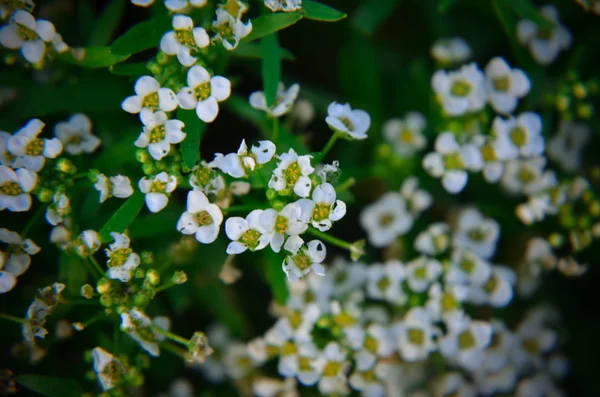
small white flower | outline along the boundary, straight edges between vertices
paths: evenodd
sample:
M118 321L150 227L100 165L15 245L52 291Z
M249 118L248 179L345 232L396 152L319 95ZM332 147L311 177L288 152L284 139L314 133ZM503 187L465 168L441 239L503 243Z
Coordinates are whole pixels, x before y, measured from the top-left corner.
M468 208L461 211L459 215L453 241L454 246L470 250L479 256L484 259L488 259L492 257L495 251L500 232L500 226L493 218L485 218L481 212L475 208Z
M512 69L502 57L494 57L487 65L485 69L486 81L489 102L496 112L504 114L509 114L515 110L519 99L525 96L530 91L531 85L530 81L526 74L520 69Z
M288 153L284 153L276 157L280 160L269 181L268 186L276 191L281 192L285 189L292 189L295 194L301 197L308 197L311 190L312 182L309 176L316 170L311 165L312 156L308 155L298 156L294 149L289 149Z
M187 200L187 211L182 214L177 224L177 230L184 234L195 234L196 239L203 244L208 244L214 242L218 235L221 224L223 220L223 215L220 208L216 205L210 203L205 195L200 191L195 190L188 193Z
M548 154L551 159L559 163L562 168L569 172L574 172L580 169L581 163L581 154L591 137L591 133L590 129L586 124L567 121L561 121L557 132L550 141L548 147Z
M427 144L427 140L423 133L426 126L426 119L420 112L408 112L403 119L389 119L383 126L383 134L388 143L392 145L395 153L401 156L411 156L425 148Z
M484 285L472 288L469 293L469 300L473 303L482 306L488 304L494 307L504 307L512 300L513 294L513 286L516 282L516 274L512 269L501 266L493 266L492 271L488 280Z
M118 359L114 356L100 347L96 347L92 351L93 368L101 387L103 391L107 391L113 389L122 378L125 372L124 368Z
M393 341L389 329L380 324L373 323L365 329L360 325L356 325L347 330L346 335L349 344L352 349L356 351L355 356L355 360L358 367L368 368L375 364L378 358L385 358L391 356L395 349Z
M457 314L462 313L462 303L468 298L469 289L467 286L449 283L446 283L443 289L439 283L435 283L428 291L428 300L426 304L427 309L435 321L449 318Z
M46 43L51 43L56 33L54 25L51 22L43 20L36 20L29 12L22 10L17 10L13 15L9 23L0 30L0 44L5 47L14 50L20 50L25 59L30 63L35 64L43 60L46 53Z
M61 224L56 226L51 230L49 238L50 242L57 245L62 251L68 248L72 238L72 233L70 229L63 224Z
M360 214L360 223L362 227L367 233L370 244L376 247L384 247L390 244L400 236L405 234L412 228L414 220L413 216L408 212L407 203L403 196L399 193L395 192L388 192L381 197L378 201L366 207Z
M384 397L386 392L385 386L390 376L390 365L384 362L378 362L369 367L362 367L358 365L357 366L349 378L349 383L352 388L361 392L361 396L372 397Z
M152 356L156 357L160 355L160 351L159 342L164 341L164 336L152 329L152 323L166 331L170 328L170 320L166 317L157 317L152 320L143 312L135 308L127 312L121 313L121 329L130 335L134 340L140 344L142 348Z
M346 377L345 373L351 364L346 359L346 355L339 344L330 341L326 346L319 358L315 361L314 365L321 374L318 387L320 392L324 394L331 394L338 390L340 381L341 381L345 384Z
M547 5L540 8L540 12L545 19L553 26L549 28L545 28L538 27L537 23L529 20L521 20L517 26L517 38L521 44L528 47L534 59L539 63L543 65L547 65L553 62L557 58L560 51L570 47L572 38L570 33L560 22L558 18L558 11L556 7L552 5Z
M538 373L527 378L520 380L516 388L515 397L532 397L553 396L560 397L566 395L564 391L558 388L558 387L549 375L545 373Z
M438 136L435 143L435 152L429 153L423 158L422 165L429 174L437 178L442 178L442 184L447 191L452 194L456 194L463 190L467 183L468 179L468 175L467 171L478 171L483 167L483 163L481 154L477 147L471 144L459 145L454 134L448 131Z
M252 24L249 20L245 25L241 20L241 15L247 7L237 7L237 12L235 16L230 13L225 5L226 7L217 9L216 14L216 19L212 23L213 30L215 34L212 39L215 43L221 43L226 50L233 50L237 48L239 41L249 35L252 30ZM228 0L228 4L232 3L232 1Z
M245 140L243 139L237 152L224 155L216 152L214 160L207 165L213 168L217 168L229 175L235 178L240 178L246 176L248 171L254 171L257 165L263 165L271 161L275 153L276 149L275 144L267 140L259 141L259 146L252 146L249 154Z
M48 207L46 213L46 219L51 225L55 226L63 222L65 217L71 212L70 200L68 196L61 192L57 192L53 197L53 201Z
M448 372L433 382L433 396L438 397L442 397L455 395L462 397L477 397L477 391L475 387L467 382L463 376L458 372Z
M435 93L445 112L451 116L459 116L469 112L473 112L481 110L485 106L486 100L485 80L484 76L475 63L463 66L457 71L447 72L443 70L439 70L433 75L432 82L432 86Z
M6 209L13 212L21 212L28 211L31 206L31 197L29 193L34 189L37 184L38 179L37 174L23 168L15 170L1 164L0 169L0 211Z
M501 370L509 364L516 339L514 335L502 321L493 318L491 322L492 330L492 341L484 353L485 359L480 371L489 373L492 372L497 372Z
M66 152L72 155L79 155L83 153L92 153L99 147L101 140L91 132L92 128L91 120L85 114L77 113L72 116L67 122L61 122L56 124L54 132L56 136L62 143Z
M441 331L433 325L430 313L425 308L411 308L400 322L396 323L393 327L393 331L396 337L397 345L400 354L403 360L411 362L426 360L430 353L434 352L437 348L434 338L438 336Z
M326 119L327 124L335 131L343 133L346 138L360 140L368 138L367 133L371 123L371 119L369 114L363 110L357 109L353 110L349 104L341 104L334 102L328 106L328 115Z
M553 269L556 265L557 259L549 242L545 239L536 236L528 241L524 260L518 269L518 276L517 290L520 296L527 298L531 296L538 287L542 271Z
M99 191L100 195L99 198L99 202L102 203L108 199L109 197L126 198L133 194L133 189L130 181L127 176L119 175L112 176L108 178L103 174L98 174L95 181L94 188Z
M102 244L99 233L94 230L85 230L78 237L75 249L78 255L82 257L87 257L94 254L100 248Z
M553 187L558 184L554 171L550 170L544 170L546 163L546 157L535 157L525 160L511 160L506 163L504 175L501 180L502 187L512 194L519 194L532 195Z
M479 147L484 164L483 171L483 175L487 182L492 183L497 183L503 175L506 161L514 159L519 156L519 151L513 143L507 131L494 131L495 136L488 136L478 135L475 139L475 144Z
M0 250L0 293L4 293L10 291L15 285L17 280L16 278L26 272L30 265L31 261L30 255L35 255L40 251L40 247L35 244L31 239L22 239L18 233L2 228L0 230L0 241L8 246Z
M140 113L143 108L147 108L151 110L161 110L165 112L174 111L178 106L178 99L174 92L168 88L161 88L159 82L154 78L150 76L141 76L136 82L134 88L136 95L128 97L123 101L121 106L124 111L134 114Z
M407 297L402 288L402 283L405 278L404 264L396 260L390 260L383 264L375 263L368 267L367 272L367 283L366 290L368 297L378 300L383 300L398 305L402 305L406 303Z
M286 114L291 110L298 95L300 88L299 84L292 84L286 91L284 85L281 81L278 86L276 99L270 108L267 104L265 94L261 91L253 92L249 98L249 102L252 107L259 110L265 111L269 117L280 117Z
M58 33L56 33L51 43L54 48L55 51L60 54L63 53L67 52L70 48L64 41L62 35Z
M172 25L174 30L167 33L162 37L160 44L160 50L169 55L176 55L180 64L184 66L189 67L196 63L197 59L194 55L202 48L207 48L210 44L210 39L205 29L201 27L194 27L194 23L191 17L184 15L173 15Z
M430 284L435 281L442 274L443 270L441 263L436 260L422 256L411 261L406 264L406 279L409 287L413 292L422 293L429 289Z
M283 262L282 267L289 280L293 282L301 278L312 270L316 274L320 276L325 276L325 269L322 263L326 256L326 247L320 240L313 240L304 246L304 240L296 235L288 238L283 248L290 253Z
M448 224L441 222L431 224L426 230L418 234L414 242L414 248L421 253L432 256L436 256L445 252L449 248L451 240L450 237L450 228Z
M239 217L232 217L227 219L225 226L226 234L232 241L227 248L227 254L239 254L249 249L252 251L261 250L271 243L273 232L270 232L264 228L260 221L263 210L253 210L247 215L246 219Z
M185 139L186 133L182 131L185 125L179 120L174 119L168 120L167 115L161 111L154 112L147 108L143 108L140 113L141 120L144 125L142 132L134 144L138 147L143 148L147 147L150 154L155 160L160 160L168 154L172 144L180 143Z
M165 6L169 11L176 12L181 12L183 13L188 10L189 7L200 8L204 7L208 2L208 0L164 0Z
M302 9L302 0L264 0L264 5L272 11L275 12L281 11L286 12L292 12L297 11Z
M199 118L206 123L210 123L215 120L219 112L219 107L218 103L229 98L231 91L231 84L229 80L221 76L211 76L207 70L201 66L194 66L187 72L187 87L183 87L177 94L177 99L181 108L186 109L195 109Z
M336 199L336 192L332 185L328 183L324 183L314 188L312 195L312 201L307 199L302 199L297 202L302 206L303 213L312 213L311 221L312 226L322 231L327 231L332 227L332 223L339 220L345 216L346 212L346 204L342 201Z
M367 267L364 263L358 262L349 262L341 257L336 257L333 261L331 266L326 274L325 283L331 286L331 295L335 297L342 297L362 287L366 278Z
M162 172L151 179L144 177L139 181L139 188L141 192L145 194L145 201L149 210L154 213L158 212L165 208L168 203L170 194L177 188L177 180L175 176L169 175L165 172Z
M440 339L440 350L445 357L455 362L462 367L470 371L476 371L482 364L485 358L484 349L491 343L492 330L491 325L486 322L476 320L472 320L464 314L454 315L447 323L448 327L448 333Z
M256 365L249 354L247 346L244 344L237 342L229 346L224 356L225 370L228 377L237 380L244 378L248 373L254 369Z
M517 341L512 358L520 370L525 370L532 366L538 368L542 367L545 362L544 355L552 350L556 345L558 338L557 332L548 326L548 315L551 314L542 307L533 307L526 315L524 319L515 331Z
M46 158L52 159L57 157L63 151L63 146L61 142L58 138L44 139L38 137L45 125L41 120L33 119L27 123L24 127L18 130L8 141L8 148L11 154L19 157L23 167L33 172L38 172L43 168Z
M515 158L519 154L523 157L532 157L541 155L544 151L545 145L544 139L542 135L542 119L538 114L531 112L525 112L520 114L517 118L511 117L505 120L500 117L495 118L492 126L493 134L502 139L508 138L508 142L512 145L508 148L511 152L506 156L511 159Z
M472 252L467 250L459 249L455 249L452 253L451 259L452 265L446 275L446 281L452 283L478 285L480 286L486 283L491 274L491 265Z
M117 279L123 282L127 282L132 278L134 271L140 264L141 260L138 254L133 252L130 246L130 239L124 234L113 232L110 233L114 241L105 251L108 258L107 265L109 269L108 272L108 277L111 279Z
M424 190L419 188L420 180L416 177L408 177L402 184L400 191L401 195L405 198L412 216L418 216L422 212L430 207L433 202L431 194Z
M440 39L435 41L431 49L431 56L437 61L443 64L457 64L462 63L471 57L472 53L471 49L465 40L459 37L454 37L446 39Z
M284 376L296 376L296 377L300 383L306 386L313 386L320 378L320 373L316 367L315 363L319 355L318 351L312 342L305 343L301 343L297 345L297 352L295 357L285 356L280 358L278 369L280 374Z
M298 235L304 233L308 227L308 221L312 213L306 214L309 216L303 215L302 207L297 203L289 203L279 212L273 209L265 209L261 215L260 221L265 230L274 233L271 246L275 252L279 251L284 242L285 235Z

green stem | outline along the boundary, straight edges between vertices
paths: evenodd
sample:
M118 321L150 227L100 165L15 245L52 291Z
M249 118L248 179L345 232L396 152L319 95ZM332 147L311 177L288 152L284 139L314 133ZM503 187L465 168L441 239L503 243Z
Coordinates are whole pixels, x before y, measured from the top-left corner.
M339 193L347 190L356 184L356 179L353 177L351 177L339 185L337 186L335 190Z
M160 346L166 350L171 352L180 357L181 357L185 358L185 354L187 351L183 349L182 349L175 345L167 341L160 343Z
M3 313L0 313L0 318L2 318L19 324L23 324L27 323L28 320L27 319L18 317Z
M104 272L101 266L100 265L93 256L90 255L89 258L94 268L98 273L100 277L101 278L104 274Z
M46 208L46 205L41 205L36 211L33 216L29 218L29 220L22 231L21 234L22 239L25 239L27 234L31 228L40 218L43 214Z
M89 172L85 172L83 173L78 173L72 176L72 179L75 180L79 179L86 178L89 176Z
M314 162L316 164L320 163L323 159L328 153L331 149L337 140L341 137L341 133L337 131L335 131L333 135L330 138L323 149L317 157Z
M178 284L171 280L170 280L163 284L164 285L159 286L155 289L155 293L158 293L174 286Z
M106 318L106 314L103 310L96 315L91 318L85 322L83 324L85 330L89 325L90 325L99 320L103 318Z
M312 227L309 227L307 231L311 234L321 239L330 243L331 244L344 249L350 250L353 244L340 239L330 235L324 232L319 231L319 230Z
M279 118L277 117L273 117L272 120L272 141L277 144L279 132Z
M251 211L257 209L261 209L261 205L256 204L252 204L250 205L232 206L228 208L221 210L225 213L236 212L244 212Z
M187 347L189 343L189 341L175 334L161 328L154 324L151 325L151 326L153 330L164 336L169 339L174 341L182 345Z

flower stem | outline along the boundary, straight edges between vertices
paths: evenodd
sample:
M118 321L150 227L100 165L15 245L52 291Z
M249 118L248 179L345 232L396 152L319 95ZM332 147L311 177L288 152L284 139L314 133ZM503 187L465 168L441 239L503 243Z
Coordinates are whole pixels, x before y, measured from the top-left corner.
M256 204L250 204L248 205L234 206L227 208L221 210L225 213L236 212L244 212L251 211L257 209L261 209L261 206Z
M353 244L340 239L330 235L324 232L322 232L315 228L309 227L307 231L311 234L336 246L344 249L351 250Z
M25 239L27 234L31 228L40 218L43 214L46 208L46 205L40 205L40 206L36 211L33 216L30 217L29 220L25 226L21 233L21 239Z
M185 358L185 355L186 351L171 343L167 341L164 341L159 345L163 348L168 351L169 351L177 356Z
M278 138L279 134L279 118L277 117L273 117L272 120L272 141L275 143L277 143Z
M94 269L98 272L100 277L104 276L104 272L102 268L93 256L90 255L89 257L90 261L92 264Z
M345 181L337 186L336 189L336 190L338 193L347 190L356 184L356 180L354 177L350 177Z
M85 322L83 323L84 329L95 322L103 318L106 318L106 314L103 309L102 311L97 314L89 319Z
M187 347L189 343L189 341L175 334L161 328L154 324L151 325L151 326L153 330L164 336L169 339L182 345Z
M155 293L158 293L174 286L179 284L175 283L172 279L168 279L170 280L168 281L155 289Z
M23 324L27 323L27 319L18 317L3 313L0 313L0 318L2 318L19 324Z
M317 164L321 162L331 149L335 143L341 135L341 133L337 131L334 132L334 133L326 144L322 151L320 153L315 160L315 164Z

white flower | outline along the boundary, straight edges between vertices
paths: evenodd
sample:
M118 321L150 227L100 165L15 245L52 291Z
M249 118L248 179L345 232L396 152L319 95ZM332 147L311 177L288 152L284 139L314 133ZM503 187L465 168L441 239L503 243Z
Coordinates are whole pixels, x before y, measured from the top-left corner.
M557 259L549 242L545 239L538 237L534 237L527 242L527 247L524 260L518 269L518 276L517 290L520 296L527 298L533 294L537 288L539 283L542 270L546 270L553 269L556 265Z
M137 342L142 346L142 348L152 356L156 357L160 355L160 351L159 342L164 340L164 336L152 329L152 323L166 331L170 328L170 320L166 317L157 317L152 320L143 312L135 308L127 312L121 313L121 329L128 334Z
M210 203L205 195L200 191L195 190L189 192L187 198L187 211L182 214L177 224L177 230L184 234L195 234L196 239L203 244L208 244L214 242L218 235L221 224L223 220L223 215L220 208L216 205Z
M482 364L485 357L483 353L485 348L491 343L492 330L491 325L486 322L476 320L472 320L464 314L454 315L447 323L448 327L448 333L440 339L440 350L444 356L455 362L462 367L470 371L476 371Z
M430 313L425 308L412 308L401 320L393 326L393 331L396 337L396 341L399 352L403 360L411 362L426 360L430 353L438 349L434 339L441 332L433 325Z
M0 30L0 44L5 47L14 50L20 50L25 59L30 63L35 64L43 60L46 53L46 43L51 43L56 33L54 26L51 22L43 20L36 20L29 12L22 10L17 10L13 15L9 23Z
M431 224L426 230L418 234L414 241L414 249L423 254L434 256L444 253L450 245L451 240L450 237L450 228L448 224L441 222Z
M297 397L298 395L296 378L289 377L284 380L268 378L260 378L252 382L252 392L258 397L275 397L279 396L284 397Z
M485 284L488 281L491 274L491 265L472 252L467 250L459 249L455 249L452 253L451 259L452 265L446 274L446 281L451 283L481 285Z
M318 357L319 352L311 341L306 343L301 343L296 346L297 351L294 356L285 355L281 357L278 367L280 374L287 377L295 376L302 385L309 386L313 385L319 380L320 376L319 372L316 368L315 362Z
M65 250L69 245L71 241L72 237L72 233L70 229L63 224L61 224L56 226L51 230L49 238L50 242L57 245L61 250Z
M387 301L394 304L401 305L406 304L407 297L402 288L402 283L405 278L404 264L396 260L390 260L383 264L375 263L368 267L367 272L367 282L366 291L369 298Z
M117 383L120 383L125 372L124 368L118 359L114 356L100 347L97 347L92 350L93 367L101 387L103 391L107 391L113 389Z
M334 342L329 342L320 356L315 362L314 366L321 374L321 376L318 387L320 392L324 394L332 394L337 388L339 381L345 382L346 378L345 373L351 364L346 359L346 355L342 350L340 345Z
M230 345L225 354L224 359L225 367L228 377L237 380L244 378L256 365L249 355L247 345L237 342Z
M325 276L325 269L322 263L326 256L326 247L320 240L313 240L304 246L304 241L299 236L295 235L288 238L283 248L290 253L282 263L282 267L289 280L293 282L301 278L312 270L316 275Z
M525 96L530 91L531 85L530 81L526 74L520 69L511 69L504 59L500 57L494 57L487 65L485 69L486 83L488 94L488 100L496 112L504 114L509 114L515 110L519 99Z
M30 255L35 255L40 251L40 247L35 244L31 239L24 239L17 233L1 227L0 232L0 241L8 245L0 251L0 293L4 293L10 291L16 283L16 278L24 273L29 268L31 261Z
M544 373L538 373L527 378L520 380L516 388L515 397L541 397L546 396L557 397L561 397L566 395L563 390L559 389L550 376Z
M495 251L500 232L500 226L493 218L485 218L481 212L475 208L468 208L461 211L459 215L453 241L454 246L470 250L479 256L484 259L488 259L492 257Z
M513 286L516 282L516 274L512 269L501 266L493 266L492 271L488 280L484 285L472 288L469 293L469 300L473 303L479 305L484 305L488 304L494 307L504 307L512 300L513 294Z
M412 228L414 220L413 216L408 212L406 201L400 193L394 192L388 192L374 203L368 206L361 212L359 220L362 227L367 233L370 244L376 247L384 247L390 244L400 236L405 234Z
M205 6L208 2L208 0L164 0L165 7L170 11L175 12L185 12L190 6L196 8L201 8Z
M439 70L433 75L432 82L432 86L435 93L445 112L451 116L459 116L469 112L479 111L485 106L486 100L486 94L484 76L475 63L463 66L457 71L447 72L443 70Z
M264 0L264 5L272 11L275 12L281 11L286 12L292 12L297 11L302 9L302 0Z
M137 6L146 7L150 7L156 1L154 0L131 0L131 3Z
M237 153L230 153L226 155L219 153L215 153L215 159L207 165L213 168L217 168L229 175L235 178L240 178L246 176L248 171L254 171L257 165L263 165L271 161L275 153L276 149L275 144L267 140L259 141L259 146L252 146L249 154L245 140L242 140Z
M550 28L543 27L538 27L537 23L529 20L521 20L517 26L517 38L521 44L528 47L534 59L539 63L543 65L547 65L553 62L557 58L560 51L570 47L572 38L570 33L560 22L558 18L558 11L554 5L547 5L540 8L540 12L544 18L548 21L551 26Z
M53 197L53 201L48 207L46 213L46 219L51 225L55 226L62 222L67 215L71 212L70 200L67 195L61 192L57 192Z
M219 8L216 12L216 19L212 23L213 31L215 31L215 35L212 39L214 42L221 43L224 48L231 51L237 48L239 41L249 35L252 30L252 24L249 20L245 25L241 20L241 15L244 11L245 5L244 8L239 7L238 16L231 15L229 11L225 8ZM228 0L228 4L233 2Z
M476 145L479 147L484 164L483 171L483 175L487 182L492 183L497 183L503 177L505 162L519 157L519 150L516 148L508 134L508 131L503 130L501 131L494 131L495 136L488 136L478 135L475 140Z
M502 139L508 138L511 145L508 149L512 152L506 157L512 159L520 154L523 157L532 157L541 155L544 151L545 145L544 139L542 135L542 119L538 114L531 112L525 112L520 114L517 118L511 117L505 120L500 117L495 118L492 126L493 134Z
M509 364L513 348L516 341L514 335L501 320L493 319L491 323L493 333L492 336L492 341L484 353L485 359L480 371L485 372L497 372L501 370Z
M275 252L279 251L284 242L285 235L298 235L304 233L308 227L308 222L312 213L303 214L302 207L297 203L289 203L279 212L273 209L265 209L261 215L260 221L265 230L274 233L271 246Z
M428 300L426 304L427 309L435 321L452 317L454 315L462 313L462 303L468 298L469 289L467 286L449 283L446 283L443 289L438 282L430 287L428 294Z
M311 165L311 155L298 156L294 149L289 149L288 153L284 153L276 157L280 160L269 181L268 187L280 192L287 188L291 188L295 194L301 197L308 197L312 186L310 176L315 170Z
M92 128L91 120L84 113L76 113L66 122L61 122L56 124L54 132L56 136L62 143L66 152L72 155L79 155L83 153L92 153L97 149L101 142L101 140L91 132Z
M300 88L299 84L293 84L286 92L284 84L281 81L278 86L276 99L275 100L271 107L268 106L264 92L260 91L254 92L249 96L249 102L252 107L259 110L265 111L269 117L280 117L286 114L291 110L298 95Z
M422 212L430 207L433 202L432 196L426 191L419 188L420 180L416 177L408 177L402 184L400 191L401 195L405 198L409 209L412 215L417 216Z
M186 138L186 133L182 131L185 125L182 121L174 119L168 120L167 115L161 111L154 112L147 108L143 108L140 113L141 120L144 125L142 132L134 144L138 147L143 148L147 147L150 154L155 160L160 160L168 154L171 146L170 145L182 142Z
M8 141L8 148L11 154L20 157L20 162L23 167L33 172L38 172L43 168L46 158L54 159L63 151L63 146L61 142L58 138L44 139L38 137L45 125L43 122L37 119L33 119L27 123L24 127L18 130Z
M205 29L201 27L194 28L194 23L191 17L184 15L173 15L172 25L174 30L167 33L162 37L160 44L160 50L169 55L176 55L179 62L181 65L188 67L196 63L197 60L195 56L199 49L208 47L210 43L210 39Z
M453 37L446 39L439 39L435 41L431 49L431 56L437 61L444 64L462 63L471 57L472 53L471 49L465 40L459 37Z
M517 341L512 357L519 369L524 370L532 366L539 368L544 364L545 359L543 355L551 351L555 346L559 337L556 332L548 326L548 312L542 307L533 307L526 315L524 319L514 332L517 337Z
M438 397L452 396L453 395L463 397L476 397L477 392L474 386L466 382L465 378L458 372L448 372L433 382L433 396Z
M406 278L408 285L412 291L419 293L425 292L429 288L430 284L436 280L442 274L443 270L441 263L439 261L423 256L406 263Z
M232 241L227 248L227 254L239 254L249 249L252 251L261 250L271 243L273 232L270 232L263 227L260 221L263 210L253 210L247 215L246 219L239 217L232 217L227 219L225 226L226 234Z
M554 186L558 184L554 171L550 170L544 170L546 163L546 157L533 157L525 160L511 160L506 163L505 167L505 171L501 181L502 186L511 194L518 194L533 195Z
M31 206L31 197L29 193L35 188L38 180L37 174L22 168L15 170L3 165L0 168L0 211L6 209L13 212L21 212L28 211Z
M178 99L174 92L168 88L161 88L159 82L154 78L150 76L141 76L136 82L134 88L136 95L128 97L123 101L121 106L124 111L134 114L140 113L143 108L148 108L151 110L161 110L167 112L174 111L178 106Z
M411 156L425 148L427 144L427 140L423 133L426 126L426 119L420 112L410 112L405 115L404 119L389 119L383 126L383 133L384 137L393 147L396 154L403 156Z
M109 269L108 272L108 277L111 279L117 279L123 282L128 282L132 277L135 269L140 265L141 261L139 255L130 248L130 239L124 234L113 232L110 233L114 241L105 251L108 258L107 265Z
M133 189L130 181L127 176L119 175L112 176L108 178L103 174L98 174L95 181L94 188L100 192L99 200L100 204L110 197L127 198L133 194Z
M365 328L360 325L355 325L349 328L345 334L352 349L356 351L355 356L355 360L358 367L368 368L375 364L378 358L385 358L391 356L395 349L394 344L389 329L380 324L374 323Z
M390 365L384 362L378 362L369 367L362 367L358 365L357 366L349 378L349 383L352 388L361 392L361 396L372 397L384 397L386 392L385 386L390 375Z
M367 138L367 132L371 123L371 119L369 114L363 110L357 109L353 110L349 104L341 104L334 102L328 106L328 115L326 119L327 124L335 131L343 133L346 138L361 140Z
M100 237L99 233L94 230L84 230L78 237L77 244L75 248L78 255L82 257L86 257L93 254L98 251L102 243Z
M218 103L229 98L231 91L231 83L225 77L219 76L211 76L207 70L201 66L194 66L187 72L187 87L183 87L177 94L177 99L181 108L186 109L195 109L199 118L206 123L210 123L214 121L218 115L219 109Z
M177 188L177 180L175 176L169 175L165 172L162 172L151 179L144 177L139 181L139 188L141 192L145 194L145 201L149 210L154 213L158 212L165 208L168 203L170 194Z
M581 163L581 154L591 137L591 133L590 129L586 124L567 121L561 121L557 132L550 141L548 147L548 154L551 159L559 163L562 168L569 172L574 172L580 169Z
M452 194L456 194L463 190L468 180L468 175L467 170L472 171L477 171L481 169L483 165L481 154L475 145L469 144L459 145L454 134L448 131L438 136L435 143L435 152L429 153L423 158L422 165L429 174L437 178L442 178L442 184L447 191Z
M58 33L56 33L51 43L57 53L63 53L69 50L71 48L64 41L62 35Z
M303 213L312 213L311 221L313 226L321 231L328 231L332 226L332 222L338 221L346 215L346 204L342 201L336 199L336 192L332 185L328 183L324 183L314 188L312 195L312 200L304 199L297 201L302 207Z
M291 118L293 122L297 127L301 131L305 129L315 118L315 108L313 104L309 101L300 97L296 102L292 110Z

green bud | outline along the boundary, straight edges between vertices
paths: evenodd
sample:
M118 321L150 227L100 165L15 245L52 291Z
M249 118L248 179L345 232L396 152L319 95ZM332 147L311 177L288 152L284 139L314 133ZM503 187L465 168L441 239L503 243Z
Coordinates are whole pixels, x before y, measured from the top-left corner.
M94 290L92 286L88 284L86 284L81 287L80 292L81 296L87 299L92 299L94 295Z
M150 251L143 251L140 256L141 258L141 263L145 265L152 265L154 262L154 257L152 252Z
M139 294L135 296L134 300L134 304L136 307L143 308L147 306L150 302L150 300L146 295L142 294Z
M96 289L99 294L103 295L109 292L111 288L109 279L103 278L97 282Z
M144 269L138 268L137 268L134 274L134 278L141 279L145 277L145 273L146 273Z
M146 274L146 278L150 284L157 286L160 282L160 276L158 272L154 269L149 269Z
M266 196L269 201L272 201L277 197L278 193L274 189L270 188L266 190Z
M208 355L212 354L213 350L208 343L208 339L204 333L198 331L194 333L194 334L188 344L188 348L190 359L189 361L203 363Z
M282 202L278 200L271 202L273 209L274 209L278 212L280 212L285 206L286 205Z
M65 158L59 158L56 164L56 170L61 171L59 172L70 174L74 174L77 170L77 169L69 159Z
M377 156L378 158L383 159L389 158L393 153L392 151L392 147L388 144L381 144L379 145L378 145L376 150Z
M52 190L46 188L42 188L39 192L37 196L40 202L47 203L52 201L54 193Z
M156 168L160 171L165 171L167 170L167 166L166 162L161 160L155 163Z
M141 163L146 163L151 160L151 158L147 150L145 149L137 149L135 153L136 160Z
M168 55L161 51L160 50L156 57L156 62L157 60L158 65L164 66L169 62L169 58L170 58Z
M143 163L142 169L145 175L151 175L155 173L156 167L151 163L145 163L144 165Z
M187 282L188 279L186 273L183 271L176 271L173 275L172 277L172 281L177 284L182 284L186 282Z
M108 307L112 306L113 302L111 297L108 295L102 295L100 299L101 306Z
M147 66L152 75L157 76L161 75L163 73L163 69L159 64L151 62Z

